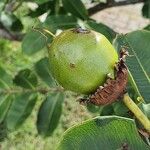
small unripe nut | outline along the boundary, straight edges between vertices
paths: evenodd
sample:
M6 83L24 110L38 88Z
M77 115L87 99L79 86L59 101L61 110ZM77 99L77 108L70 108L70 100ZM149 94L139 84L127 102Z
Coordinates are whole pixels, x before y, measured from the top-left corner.
M54 77L60 85L62 85L66 90L70 90L79 93L85 94L89 94L93 92L101 85L103 85L106 80L108 74L114 75L114 66L115 64L118 60L118 56L116 51L112 45L105 36L97 32L90 30L86 30L79 28L75 29L72 29L66 30L61 33L56 37L54 39L49 47L49 57L51 70Z

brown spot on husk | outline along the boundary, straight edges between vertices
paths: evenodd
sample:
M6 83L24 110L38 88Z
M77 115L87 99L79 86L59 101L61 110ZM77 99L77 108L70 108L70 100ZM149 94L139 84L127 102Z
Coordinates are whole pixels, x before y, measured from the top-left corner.
M70 64L70 68L75 68L75 64L71 63Z

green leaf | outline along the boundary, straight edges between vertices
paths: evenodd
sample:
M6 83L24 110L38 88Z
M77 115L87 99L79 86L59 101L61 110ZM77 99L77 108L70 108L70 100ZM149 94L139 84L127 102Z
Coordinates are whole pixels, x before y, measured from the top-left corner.
M40 33L35 31L30 31L32 32L27 33L24 38L22 42L22 49L25 54L30 55L31 55L43 49L46 45L46 37Z
M43 136L50 136L53 132L57 126L61 115L62 109L62 105L64 98L64 94L62 93L53 93L51 94L50 94L42 104L39 111L38 115L37 124L38 133Z
M111 115L114 113L113 106L111 105L106 105L105 107L104 105L100 112L101 117L102 116Z
M102 149L109 150L121 150L125 148L123 147L128 147L125 149L138 150L149 150L149 146L146 144L144 142L139 135L137 131L136 126L133 120L121 117L113 116L107 116L103 117L98 117L91 120L86 121L81 124L75 126L66 131L62 138L58 147L57 150L84 150L82 149L89 150L98 150Z
M81 1L82 0L62 0L63 5L66 10L67 11L74 15L75 16L76 16L84 20L87 20L88 18L88 13L84 5Z
M45 25L43 26L49 29L49 30L54 32L58 29L66 29L76 27L77 23L77 19L73 16L63 15L52 15L48 17L47 18L43 25Z
M34 2L38 3L39 4L44 3L50 0L34 0ZM50 2L51 2L52 1L50 1Z
M1 124L4 119L8 111L12 101L12 97L7 95L6 96L2 95L1 97L0 95L0 122Z
M129 73L128 78L127 89L125 89L129 92L128 93L132 100L134 100L136 103L136 101L140 94L139 95L138 89L136 85L130 72ZM142 99L141 96L140 98Z
M4 141L7 136L7 129L6 124L7 123L4 122L0 123L0 142Z
M1 89L5 88L9 88L10 86L11 84L12 86L12 77L4 70L5 69L0 66L0 89L3 88Z
M51 74L51 71L49 66L49 62L48 58L44 57L46 58L43 58L40 60L35 64L35 68L36 72L41 79L49 86L56 86L55 82Z
M4 26L9 30L16 31L21 31L23 28L22 22L13 14L9 14L9 13L2 12L0 15L0 21L3 25Z
M30 70L29 69L25 69L20 71L19 72L15 77L13 81L16 85L29 89L34 89L32 88L36 87L37 83L37 78L35 74Z
M8 112L7 119L6 117L7 128L10 130L14 130L21 126L22 124L31 113L35 105L37 98L37 94L34 94L30 95L29 93L25 93L27 94L24 94L16 96L16 97L12 103L12 104L9 111Z
M55 6L54 5L54 1L50 1L46 0L49 2L45 2L44 4L44 2L39 0L38 4L39 3L40 4L37 9L33 10L35 11L30 10L30 12L26 15L31 17L33 17L31 18L37 17L51 10L53 11L53 10ZM40 3L41 1L41 5Z
M3 9L5 4L4 1L5 0L1 1L0 2L0 11L1 13Z
M143 104L143 102L140 106L140 107L142 110L150 120L150 104Z
M10 29L13 31L18 32L22 31L23 29L23 25L21 21L22 20L20 20L17 18L15 18L12 24Z
M148 25L143 29L146 30L150 31L150 24Z
M97 23L93 21L87 21L87 25L92 29L98 32L99 32L105 36L106 36L106 37L111 43L113 40L116 36L116 32L112 30L112 29L105 25L101 23Z
M87 103L87 107L88 111L92 112L90 113L95 113L99 112L102 108L103 107L95 106L95 105L91 103Z
M144 99L146 103L150 103L149 99L150 89L150 58L150 53L149 49L150 45L150 33L149 31L141 30L142 31L138 31L132 32L124 36L122 35L118 36L115 42L116 47L119 51L121 48L121 47L125 47L131 56L132 57L128 57L126 62L129 70L130 75L132 79L133 86L138 95Z
M150 18L150 1L149 0L145 0L144 7L143 5L142 12L143 16L147 18Z
M120 98L120 100L112 104L113 108L114 114L118 116L127 117L129 118L129 113L130 115L129 110L122 101Z

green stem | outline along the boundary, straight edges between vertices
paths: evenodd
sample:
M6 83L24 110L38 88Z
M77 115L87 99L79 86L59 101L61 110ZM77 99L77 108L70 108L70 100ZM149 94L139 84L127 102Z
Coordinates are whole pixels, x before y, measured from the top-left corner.
M46 29L39 28L35 27L32 27L33 29L39 32L43 35L44 34L40 31L43 31L51 36L55 38L56 37L53 33Z
M139 108L133 101L129 96L128 94L125 94L123 98L123 101L125 104L129 109L135 116L140 122L149 133L150 133L150 121L149 120Z
M55 0L55 14L58 15L60 7L60 0Z

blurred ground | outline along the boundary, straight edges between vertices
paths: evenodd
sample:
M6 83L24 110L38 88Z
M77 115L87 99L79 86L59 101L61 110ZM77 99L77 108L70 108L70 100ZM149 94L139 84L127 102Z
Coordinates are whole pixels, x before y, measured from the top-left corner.
M141 11L143 4L134 4L136 5L131 5L125 6L115 7L107 9L103 10L105 11L97 12L99 13L93 15L92 18L107 25L113 29L117 32L121 33L125 33L139 29L141 29L150 23L150 20L142 17Z

